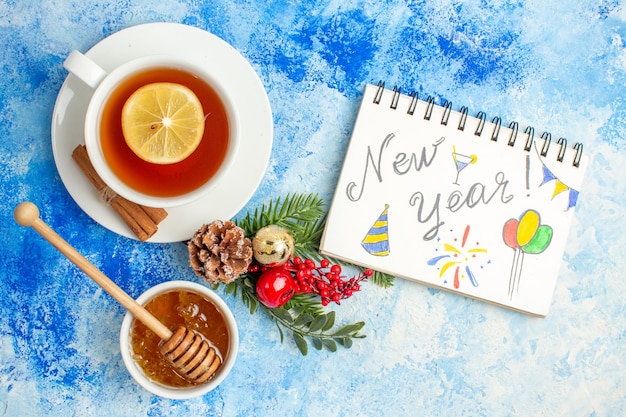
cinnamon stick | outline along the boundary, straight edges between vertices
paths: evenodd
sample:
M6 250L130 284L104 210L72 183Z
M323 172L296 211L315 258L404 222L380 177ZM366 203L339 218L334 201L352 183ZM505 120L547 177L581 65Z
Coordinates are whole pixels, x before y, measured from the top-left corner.
M165 209L148 207L134 203L118 195L111 190L107 186L94 169L84 145L78 145L72 153L72 157L104 200L108 202L111 206L120 216L130 228L140 241L146 241L158 231L158 224L166 218L168 214Z

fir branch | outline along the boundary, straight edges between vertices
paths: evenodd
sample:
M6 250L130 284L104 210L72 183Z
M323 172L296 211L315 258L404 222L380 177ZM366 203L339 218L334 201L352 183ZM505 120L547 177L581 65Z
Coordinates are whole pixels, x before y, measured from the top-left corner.
M292 337L301 354L305 356L308 352L308 340L312 343L315 349L320 350L324 347L333 352L337 350L337 343L347 348L352 347L352 340L356 338L365 338L366 336L359 331L364 327L365 323L361 322L346 325L333 330L335 323L335 311L331 311L327 313L314 316L303 314L296 315L294 312L284 308L272 309L264 308L272 317L272 319L276 321L277 325L282 326L292 331Z
M359 331L364 327L365 323L361 322L345 325L335 329L335 311L325 312L320 302L315 300L310 294L297 294L284 306L280 308L268 308L258 301L251 279L253 278L251 274L246 274L239 279L226 285L226 293L235 296L239 293L243 302L250 309L250 314L254 314L258 309L262 310L277 324L282 342L284 341L284 335L283 328L291 331L293 339L302 355L308 355L308 339L313 345L315 349L320 350L324 347L332 352L336 351L338 344L349 349L353 343L352 339L367 337Z
M291 310L297 317L305 313L314 317L319 315L324 314L325 310L320 301L319 297L312 293L296 293L283 307L284 309Z
M392 275L377 271L373 270L373 276L369 277L369 281L383 288L389 288L393 286L395 279L396 278Z
M295 254L304 258L309 258L318 261L322 258L321 254L319 252L319 244L324 230L326 219L325 214L315 221L305 224L298 234L294 233L295 247Z
M304 194L290 193L283 198L279 197L256 209L253 214L248 213L241 221L234 220L236 224L244 229L248 237L254 236L259 229L272 224L279 225L288 229L294 238L296 255L318 261L323 257L319 252L319 244L325 227L327 214L324 210L325 203L316 193ZM384 288L392 287L395 278L391 275L375 271L369 280L374 284ZM329 258L334 263L340 263L337 259Z
M303 356L308 353L309 342L317 350L325 348L331 351L336 351L338 345L348 348L352 347L353 339L363 338L366 336L360 332L365 323L359 322L335 328L335 311L326 312L318 297L313 294L297 294L283 307L274 309L266 307L258 301L255 288L256 278L252 273L246 273L238 279L226 285L225 292L235 297L239 296L252 314L262 309L276 324L283 343L286 329L291 331L293 340ZM317 261L323 259L318 249L326 222L326 214L323 200L316 194L303 194L293 193L281 198L277 198L247 214L243 219L233 221L244 230L247 237L253 237L261 228L271 225L277 225L286 228L295 240L295 255ZM370 278L372 282L385 288L393 285L393 276L374 271ZM328 259L334 263L340 263L333 259Z
M280 197L275 200L270 201L266 206L265 202L260 209L255 209L253 214L248 213L241 221L235 221L237 225L243 228L247 236L253 236L259 229L272 224L284 227L294 234L294 240L299 233L307 230L307 225L311 223L317 223L324 213L324 201L316 194L287 194L283 199Z

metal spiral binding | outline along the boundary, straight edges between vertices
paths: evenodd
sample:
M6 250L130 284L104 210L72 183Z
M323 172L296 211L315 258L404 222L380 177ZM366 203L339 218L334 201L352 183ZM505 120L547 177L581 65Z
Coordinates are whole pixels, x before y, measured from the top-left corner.
M494 124L494 130L492 134L491 141L497 142L498 138L501 125L501 121L500 117L497 116L492 119L492 124Z
M452 102L447 100L444 106L444 112L440 123L447 126L447 125L452 108Z
M468 115L468 109L466 106L462 106L460 110L461 116L457 130L464 131L465 126Z
M482 111L479 111L475 116L479 121L478 125L474 133L475 136L481 136L486 122L486 113Z
M424 115L424 119L426 120L430 120L432 115L432 113L434 106L434 97L429 96L426 101L427 103L427 107Z
M379 81L377 90L374 98L373 101L374 104L379 104L382 97L383 92L385 87L385 83L383 81Z
M526 136L526 141L524 145L524 151L530 152L535 141L534 134L534 128L528 125L523 132ZM551 133L545 131L540 137L543 141L540 153L541 157L546 157L552 142ZM506 145L513 147L516 143L519 129L518 123L514 121L507 124L511 132ZM419 100L418 92L413 91L408 94L410 101L406 114L413 116L417 107ZM485 126L487 117L485 112L479 111L475 116L478 120L478 125L474 133L477 136L481 137ZM497 143L499 136L502 122L500 117L496 116L492 118L491 123L494 127L490 140ZM561 137L556 141L559 147L559 151L556 160L563 163L567 149L567 138ZM443 114L439 124L447 126L452 110L452 101L445 101L443 108ZM579 168L582 156L583 148L582 143L575 143L573 147L575 153L572 165ZM430 96L425 101L426 107L423 118L430 121L435 104L435 98ZM464 131L468 115L468 107L462 106L459 111L460 115L460 119L456 129ZM393 110L397 109L401 92L401 87L394 86L392 92L392 99L389 107ZM385 87L384 81L378 81L377 88L373 101L374 104L380 104Z
M393 90L393 94L392 101L390 107L395 110L397 108L399 97L400 97L401 91L400 87L398 87L394 86Z
M525 134L527 134L527 139L524 148L525 151L528 152L532 149L532 147L534 140L534 128L531 126L527 126L525 130Z
M562 162L564 158L567 145L567 141L564 137L560 137L557 142L560 146L559 152L557 157L557 161Z
M510 122L508 127L512 131L510 136L508 142L507 141L508 146L514 146L517 138L518 130L518 123L514 121L513 121L511 122Z
M411 100L409 107L406 114L413 115L418 102L418 93L414 91L410 94Z
M540 152L541 157L546 157L548 153L549 147L551 143L551 134L548 132L543 132L540 138L544 140L544 143Z
M582 157L583 148L583 144L579 142L573 146L573 147L576 152L573 160L573 164L576 168L580 166L580 161Z

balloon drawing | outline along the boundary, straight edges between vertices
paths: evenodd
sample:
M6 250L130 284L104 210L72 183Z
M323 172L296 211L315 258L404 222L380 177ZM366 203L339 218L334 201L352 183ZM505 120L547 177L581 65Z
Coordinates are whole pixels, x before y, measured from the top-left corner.
M550 244L553 234L553 229L548 225L542 225L540 215L537 211L530 209L524 212L518 219L513 218L505 222L503 229L503 237L505 244L515 251L513 259L508 289L508 294L511 300L519 290L520 281L525 254L539 254L546 250Z

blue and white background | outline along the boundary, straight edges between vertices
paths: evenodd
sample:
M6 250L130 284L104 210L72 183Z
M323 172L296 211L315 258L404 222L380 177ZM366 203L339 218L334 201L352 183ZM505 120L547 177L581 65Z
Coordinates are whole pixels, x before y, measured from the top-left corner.
M618 0L525 0L319 1L129 0L90 2L62 0L0 0L0 273L0 416L414 416L626 416L626 139L626 9ZM543 131L583 143L591 158L549 316L538 319L397 279L390 290L365 283L363 291L337 308L338 321L365 321L366 338L334 353L313 351L303 358L289 340L281 344L275 325L261 312L251 316L240 300L222 294L237 318L241 337L239 357L231 376L215 391L195 400L173 401L155 397L136 385L123 367L117 338L124 310L34 232L16 225L11 215L18 202L29 199L42 207L42 218L134 297L159 282L173 279L198 280L188 267L186 248L181 244L144 244L111 233L85 215L69 196L57 173L52 154L50 128L54 101L66 74L60 64L72 49L85 51L110 34L133 25L159 21L186 23L212 32L234 46L251 63L265 86L273 111L275 135L270 164L257 191L240 215L288 192L317 192L330 203L364 84L380 80L460 105Z

